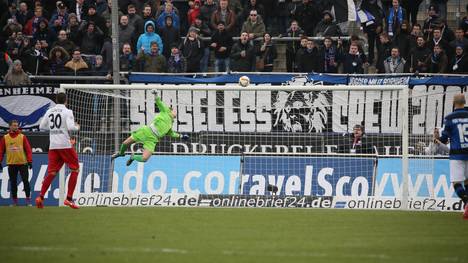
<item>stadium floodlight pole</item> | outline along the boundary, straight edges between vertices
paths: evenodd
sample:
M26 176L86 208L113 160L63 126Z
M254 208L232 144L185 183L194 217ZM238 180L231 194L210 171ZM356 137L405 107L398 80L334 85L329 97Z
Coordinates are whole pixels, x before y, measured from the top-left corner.
M409 101L408 103L410 89L408 88L401 91L402 96L401 97L401 101L402 105L401 106L400 119L402 123L401 125L402 133L402 165L401 176L402 180L401 193L401 200L402 204L401 209L408 210L409 184L408 179L409 181L409 160L408 156L409 152Z

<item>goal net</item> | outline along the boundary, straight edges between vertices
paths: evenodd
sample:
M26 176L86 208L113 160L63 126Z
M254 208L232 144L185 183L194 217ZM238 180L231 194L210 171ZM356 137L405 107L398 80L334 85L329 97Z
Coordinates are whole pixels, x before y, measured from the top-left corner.
M456 91L432 89L421 92L416 88L411 90L406 86L250 86L246 88L238 86L192 85L102 85L62 84L68 95L69 105L82 129L76 136L76 145L82 165L81 192L148 194L155 193L201 195L209 199L210 206L216 202L223 206L247 205L248 198L262 196L255 202L277 202L282 206L324 207L341 206L337 199L349 200L344 206L351 206L351 199L356 199L352 204L356 206L375 205L373 200L357 203L368 197L382 197L395 200L391 208L405 208L419 195L437 199L441 191L450 195L450 184L442 181L436 173L442 164L435 161L440 153L429 151L434 128L441 127L444 115L452 111L451 100ZM141 126L150 124L158 111L152 90L157 90L163 102L177 111L177 116L171 128L179 133L189 135L189 140L185 141L167 136L159 140L150 159L145 163L135 162L126 167L126 161L131 154L142 154L142 143L133 144L127 151L127 156L111 161L110 155L119 149L121 142ZM279 197L295 197L286 200ZM383 201L376 206L385 206Z

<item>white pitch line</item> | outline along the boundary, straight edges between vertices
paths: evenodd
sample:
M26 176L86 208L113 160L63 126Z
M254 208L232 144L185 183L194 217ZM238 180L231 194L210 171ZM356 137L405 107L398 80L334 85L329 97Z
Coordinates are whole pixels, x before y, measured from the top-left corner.
M128 252L135 253L133 252L140 253L164 253L181 254L185 254L189 252L187 250L171 248L134 248L112 247L102 247L100 248L95 248L91 250L96 251L112 252L125 253L130 253ZM85 251L88 249L81 249L74 247L61 247L39 246L0 246L0 250L11 250L32 251L39 252L44 251L42 252L55 251Z

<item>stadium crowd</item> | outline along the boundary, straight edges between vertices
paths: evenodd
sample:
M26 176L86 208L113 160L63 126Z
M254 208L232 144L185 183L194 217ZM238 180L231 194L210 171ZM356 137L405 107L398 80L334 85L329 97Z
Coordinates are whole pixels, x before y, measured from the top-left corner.
M273 71L278 52L274 37L292 37L287 43L285 60L287 72L364 73L364 68L372 65L377 73L468 73L468 16L464 16L457 28L449 28L447 21L447 0L432 0L424 21L417 21L418 11L422 0L361 0L352 7L348 1L330 0L202 0L177 1L173 0L119 0L118 4L119 14L120 71L163 72L208 72L210 65L215 72L236 71ZM29 82L28 75L97 75L111 77L112 61L112 47L111 0L62 0L58 1L32 0L0 0L0 10L8 10L0 16L0 75L5 83L10 85L25 84ZM349 36L349 42L334 37ZM308 37L322 37L319 42Z

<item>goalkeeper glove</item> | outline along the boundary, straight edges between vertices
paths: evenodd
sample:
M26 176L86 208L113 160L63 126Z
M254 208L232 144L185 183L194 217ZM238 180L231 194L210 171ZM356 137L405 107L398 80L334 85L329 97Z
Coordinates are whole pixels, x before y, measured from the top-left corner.
M32 162L29 162L28 164L28 168L31 169L32 169L33 165L32 167Z
M181 139L185 141L188 140L190 139L188 138L190 138L188 134L182 134L180 137Z

